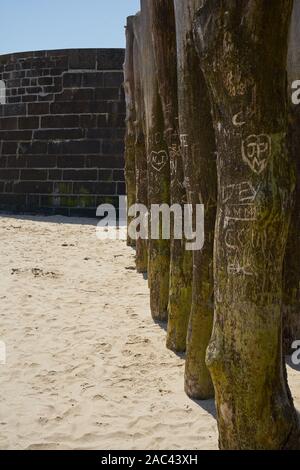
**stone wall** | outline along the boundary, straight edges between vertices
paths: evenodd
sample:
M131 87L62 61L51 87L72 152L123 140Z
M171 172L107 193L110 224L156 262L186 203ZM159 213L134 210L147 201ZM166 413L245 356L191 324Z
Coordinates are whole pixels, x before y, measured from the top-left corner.
M124 133L125 107L122 87L123 77L122 67L124 59L124 51L120 49L82 49L22 53L0 56L0 80L4 81L6 90L6 104L0 104L0 210L52 214L95 216L95 209L99 204L109 202L118 205L118 195L125 195L124 172Z

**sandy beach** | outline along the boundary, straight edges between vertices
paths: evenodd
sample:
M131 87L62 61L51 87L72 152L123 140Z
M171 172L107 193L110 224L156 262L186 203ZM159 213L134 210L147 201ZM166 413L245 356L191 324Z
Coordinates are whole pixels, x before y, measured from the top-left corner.
M184 359L173 354L165 348L165 328L153 323L150 313L147 281L135 271L134 252L124 241L97 240L94 220L57 217L15 217L1 216L0 221L0 240L1 260L0 295L1 303L0 340L5 342L7 351L6 365L0 365L0 449L7 449L192 449L218 449L217 428L213 401L197 403L188 399L183 390ZM297 408L300 409L300 372L289 368L289 379Z

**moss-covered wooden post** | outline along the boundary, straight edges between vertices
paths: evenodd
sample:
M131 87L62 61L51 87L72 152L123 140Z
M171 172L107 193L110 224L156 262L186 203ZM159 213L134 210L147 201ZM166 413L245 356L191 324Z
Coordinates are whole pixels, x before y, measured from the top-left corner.
M286 82L287 41L292 5L292 0L278 0L272 3L253 0L203 0L195 25L195 35L202 68L210 90L217 141L219 191L215 246L215 315L213 333L207 354L207 363L212 375L216 396L220 448L225 449L281 449L298 446L298 422L286 378L282 357L282 268L290 220L295 179L287 146L287 115Z
M145 117L143 91L142 84L142 80L141 35L140 12L133 19L134 42L133 47L134 88L135 104L135 161L136 183L136 203L148 207L148 188L147 165L147 156L145 140ZM148 241L139 237L136 241L136 265L138 273L146 273L148 269Z
M144 99L146 130L146 144L148 168L148 203L149 207L156 204L170 203L170 163L167 145L164 138L164 122L161 99L159 95L153 47L149 5L149 0L141 0L141 40L142 76L142 82ZM160 235L157 240L150 236L149 243L149 253L148 270L150 293L150 302L152 317L157 321L166 321L168 316L169 282L170 256L170 240L163 239L160 230Z
M289 234L284 266L283 314L283 323L284 351L291 354L294 341L300 340L300 232L300 91L300 2L295 0L293 9L289 40L288 65L287 69L288 73L289 127L289 148L295 165L297 177L297 183L295 197L295 202Z
M125 173L128 210L136 201L136 185L135 162L135 131L134 127L135 117L134 79L133 60L133 44L134 40L133 29L133 16L127 17L126 34L126 49L124 67L124 85L126 105L126 124L125 147ZM128 235L127 240L128 246L135 246L135 241ZM128 227L133 218L128 215L127 219Z
M181 206L183 212L186 201L186 191L184 185L183 165L181 156L178 120L178 107L177 56L176 33L174 6L173 0L150 0L149 5L151 13L151 26L159 91L162 103L165 130L164 134L170 157L171 178L170 195L171 205L177 205L177 210ZM168 314L167 347L176 352L182 352L186 350L187 329L191 306L192 280L192 257L191 252L185 249L185 239L174 239L174 225L171 230L170 287Z
M188 395L194 398L203 399L212 397L214 392L210 375L205 363L206 350L211 336L213 319L213 249L216 207L217 187L215 139L207 88L200 65L193 37L193 23L196 10L201 6L201 0L175 0L178 53L179 115L181 143L184 164L185 184L188 195L188 200L195 212L196 204L204 204L205 214L205 243L203 249L193 252L193 287L192 306L187 339L187 349L185 373L185 389Z

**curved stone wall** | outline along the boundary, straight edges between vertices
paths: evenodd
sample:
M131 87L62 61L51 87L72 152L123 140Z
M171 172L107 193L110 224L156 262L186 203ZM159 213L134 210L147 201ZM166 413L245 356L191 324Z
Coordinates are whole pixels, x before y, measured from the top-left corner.
M124 51L120 49L81 49L21 53L0 56L0 80L5 86L0 103L0 210L8 211L35 212L68 215L84 215L95 216L95 210L98 205L105 202L118 203L118 195L125 195L124 172L124 133L125 107L122 87Z

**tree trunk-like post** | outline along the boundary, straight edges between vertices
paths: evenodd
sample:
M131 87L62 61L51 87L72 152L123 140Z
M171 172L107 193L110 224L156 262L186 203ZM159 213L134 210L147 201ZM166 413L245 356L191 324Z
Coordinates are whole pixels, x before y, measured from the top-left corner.
M135 131L134 127L135 117L134 79L133 60L133 44L134 40L133 29L133 16L127 17L126 34L126 49L124 67L124 86L126 106L126 123L125 146L125 174L127 197L128 210L136 201L136 185L135 162ZM127 244L130 246L135 246L135 241L128 234L127 239ZM133 218L128 215L127 220L128 228Z
M158 88L152 38L149 5L149 0L141 0L141 46L142 68L142 83L144 98L145 117L146 127L146 144L148 168L148 206L166 204L170 204L170 163L167 145L164 138L164 122L162 106ZM161 229L159 236L156 240L150 233L149 246L149 251L148 272L150 292L150 304L152 316L155 321L166 321L168 317L169 281L170 257L170 240L163 239ZM150 210L150 224L153 223Z
M177 209L181 207L183 215L186 201L186 193L184 185L184 180L182 158L180 150L180 144L178 120L178 99L176 31L174 7L173 0L149 0L149 8L151 12L151 26L153 41L159 92L161 98L164 118L165 140L167 144L170 158L171 178L170 195L171 205L177 205ZM167 347L176 352L184 352L186 348L187 327L190 315L192 288L192 259L191 252L185 249L185 240L174 238L174 224L171 228L170 280L170 287L168 313ZM178 219L173 221L177 223Z
M284 352L288 354L292 352L293 341L300 340L300 255L299 251L300 243L300 160L299 156L300 140L300 94L298 90L300 89L300 52L299 48L300 40L300 5L299 1L295 1L293 10L290 30L288 60L288 88L289 110L289 148L296 168L297 180L294 211L293 211L284 265L283 315L283 322Z
M298 446L298 422L286 378L282 357L282 269L290 220L295 179L287 144L286 64L288 31L293 0L278 0L271 5L255 0L203 0L195 24L195 36L203 70L210 91L217 142L219 191L215 243L215 315L213 333L207 354L207 363L212 375L216 396L220 448L225 449L284 449Z
M196 10L201 6L202 0L175 0L178 54L179 114L181 144L184 166L185 184L188 196L188 202L192 205L194 213L197 204L204 204L205 214L205 241L203 249L193 252L193 284L192 305L187 338L187 348L185 374L185 391L191 398L204 399L211 398L214 394L211 378L205 363L206 350L211 336L213 320L213 297L214 293L213 272L213 252L217 191L216 154L215 138L207 89L193 37L193 23Z
M138 13L133 19L134 42L133 47L134 88L135 104L135 161L136 183L136 203L148 207L148 187L147 164L147 156L145 140L145 117L143 93L142 82L142 69L141 46L142 39L141 36L140 13ZM148 269L148 241L139 237L136 241L136 265L138 273L146 273Z

